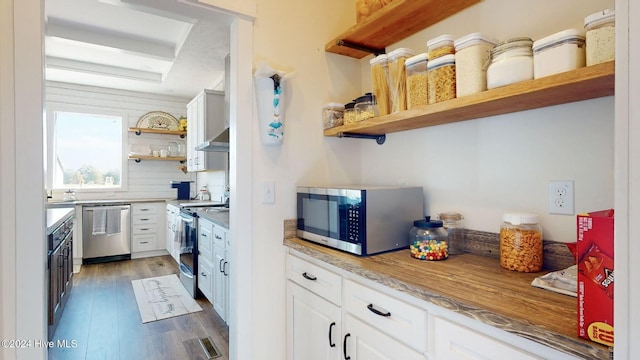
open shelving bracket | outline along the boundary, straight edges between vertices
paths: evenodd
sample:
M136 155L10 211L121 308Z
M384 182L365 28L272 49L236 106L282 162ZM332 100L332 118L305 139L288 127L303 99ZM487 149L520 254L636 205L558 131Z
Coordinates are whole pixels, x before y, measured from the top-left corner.
M349 40L340 39L336 41L336 45L346 47L357 50L374 54L376 56L387 53L385 48L380 49L378 48L373 48L362 45L348 41Z
M386 140L386 134L377 135L365 134L346 132L341 132L336 135L341 138L352 138L367 139L371 139L376 140L376 143L380 145L384 144Z

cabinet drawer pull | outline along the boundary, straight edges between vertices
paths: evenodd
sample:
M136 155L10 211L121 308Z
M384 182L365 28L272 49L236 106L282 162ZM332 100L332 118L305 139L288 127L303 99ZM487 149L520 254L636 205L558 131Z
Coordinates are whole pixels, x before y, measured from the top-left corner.
M351 359L350 356L347 355L347 338L351 336L350 333L346 333L348 334L345 334L343 342L343 352L344 358L345 360L349 360Z
M336 345L332 340L332 331L333 327L337 324L334 322L332 322L329 327L329 346L331 347L335 347Z
M207 275L203 272L201 272L201 276L206 277Z
M147 244L150 242L146 241L141 241L140 244Z
M140 221L148 221L151 219L147 218L141 218Z
M207 235L205 233L201 233L201 237L205 237L206 239Z
M317 277L314 276L309 274L306 272L305 272L301 275L305 278L309 280L313 281L317 280Z
M390 317L391 315L391 313L387 311L388 312L382 312L379 310L375 308L373 304L369 304L367 307L369 310L377 315L385 317Z

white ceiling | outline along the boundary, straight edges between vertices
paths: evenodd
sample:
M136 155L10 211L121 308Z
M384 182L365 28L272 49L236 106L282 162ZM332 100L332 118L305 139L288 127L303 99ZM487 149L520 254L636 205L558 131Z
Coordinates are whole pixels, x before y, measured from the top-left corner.
M203 88L218 88L224 78L224 58L229 52L229 25L232 20L230 16L190 4L191 0L45 0L46 24L45 51L47 80L193 98Z

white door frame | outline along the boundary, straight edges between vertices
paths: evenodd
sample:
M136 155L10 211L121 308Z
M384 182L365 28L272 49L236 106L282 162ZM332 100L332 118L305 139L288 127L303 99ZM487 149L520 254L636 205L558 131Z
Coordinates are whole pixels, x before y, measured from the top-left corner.
M47 339L45 272L46 266L45 223L45 172L43 168L44 130L44 6L43 1L0 0L0 81L0 169L0 240L0 339ZM206 5L236 16L231 26L232 83L231 106L231 157L237 165L232 168L230 176L231 190L234 206L231 211L231 288L230 300L235 303L234 310L230 315L230 359L252 359L252 268L251 264L252 218L252 178L252 150L253 98L252 64L253 58L253 21L255 17L255 4L248 1L206 0L178 0L192 5L201 6ZM0 348L0 359L47 359L46 347L32 347L18 351L4 347ZM242 246L244 256L235 256Z

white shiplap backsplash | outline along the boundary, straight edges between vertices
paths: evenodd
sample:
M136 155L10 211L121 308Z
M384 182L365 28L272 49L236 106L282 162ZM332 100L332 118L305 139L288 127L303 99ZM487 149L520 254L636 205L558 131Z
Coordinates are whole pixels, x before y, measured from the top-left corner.
M186 105L191 99L86 86L55 82L46 82L46 106L71 106L125 113L128 118L128 127L135 127L140 117L151 111L163 111L171 114L177 118L181 116L186 116ZM79 200L94 199L109 199L120 198L124 199L157 198L167 199L176 198L177 190L170 187L170 182L174 180L181 181L193 181L191 188L191 195L195 196L200 185L195 183L197 176L193 173L185 174L177 167L181 164L177 161L160 161L144 160L137 164L134 160L128 160L128 185L126 191L94 192L85 192L79 191L77 196ZM166 145L171 141L186 141L177 136L157 134L143 134L139 136L132 132L127 132L129 144L156 145ZM62 194L54 193L54 199L61 198ZM214 187L209 191L216 189L215 183L211 182L210 187ZM224 171L222 179L224 185Z

